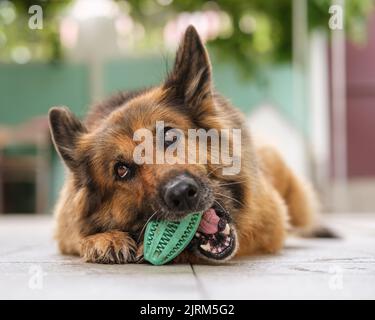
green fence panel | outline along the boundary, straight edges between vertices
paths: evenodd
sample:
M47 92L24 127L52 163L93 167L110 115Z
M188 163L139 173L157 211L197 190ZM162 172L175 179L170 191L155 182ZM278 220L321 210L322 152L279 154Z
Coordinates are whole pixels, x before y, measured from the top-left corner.
M285 116L288 119L298 127L302 124L300 118L296 117L293 107L293 74L291 65L287 64L265 67L262 71L260 75L252 78L243 78L238 75L238 71L232 65L225 63L213 58L212 62L213 68L213 75L215 88L225 96L235 105L247 114L264 102L269 102L281 111ZM111 61L106 64L103 71L103 79L104 93L109 94L121 90L130 90L159 84L166 76L174 61L161 56L153 56L155 57L137 58L130 58Z
M47 114L49 107L57 105L66 105L79 114L83 114L87 107L89 101L88 78L88 74L87 67L83 65L57 64L34 64L18 65L10 64L8 65L0 65L0 124L14 124L22 122L32 117Z

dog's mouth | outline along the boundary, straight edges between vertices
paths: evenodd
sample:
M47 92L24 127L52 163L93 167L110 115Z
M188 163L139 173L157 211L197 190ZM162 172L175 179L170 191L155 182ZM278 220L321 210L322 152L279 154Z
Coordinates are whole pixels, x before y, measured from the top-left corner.
M229 214L222 208L214 206L204 212L199 226L193 242L199 255L203 255L203 257L212 260L221 261L230 259L235 253L237 246L237 235L234 226L231 222Z

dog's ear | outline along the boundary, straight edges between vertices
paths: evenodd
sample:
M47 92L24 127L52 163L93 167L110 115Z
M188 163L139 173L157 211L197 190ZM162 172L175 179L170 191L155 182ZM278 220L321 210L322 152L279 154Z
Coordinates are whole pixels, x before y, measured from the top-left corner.
M164 86L167 91L188 106L198 106L206 99L211 97L212 93L211 72L211 66L207 51L200 38L196 30L193 26L189 26L184 35L177 52L173 69L166 81Z
M69 168L73 170L77 167L77 163L75 155L76 153L76 146L78 139L83 133L88 132L83 124L68 108L64 107L54 107L49 110L49 124L52 137L55 147L61 157Z

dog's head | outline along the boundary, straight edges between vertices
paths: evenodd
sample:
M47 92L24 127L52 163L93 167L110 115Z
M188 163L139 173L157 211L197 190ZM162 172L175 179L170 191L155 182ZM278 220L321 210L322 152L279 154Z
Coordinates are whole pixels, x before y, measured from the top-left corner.
M76 190L85 195L84 211L81 215L82 232L88 234L116 228L133 233L135 238L140 238L145 224L149 219L161 219L178 220L192 212L203 211L206 227L200 229L189 248L196 254L211 260L224 260L233 256L237 246L235 213L241 209L245 188L240 174L226 176L222 174L223 165L219 163L192 163L188 161L172 163L158 159L157 151L159 146L157 140L162 141L162 156L169 152L177 159L175 146L187 141L189 129L222 129L226 119L218 113L211 83L211 67L206 50L194 27L188 27L177 53L173 70L162 85L128 95L124 95L120 103L105 103L90 115L85 123L81 122L66 108L57 107L51 109L49 114L51 131L56 148L71 172ZM138 130L145 130L151 134L151 150L139 149L140 145L146 141L147 133L141 139L137 139ZM154 161L143 163L135 162L135 152L142 158L147 154ZM193 151L181 152L187 157L195 153L199 145ZM208 146L207 153L212 156L213 149ZM157 124L164 123L160 130ZM225 140L221 136L219 141Z

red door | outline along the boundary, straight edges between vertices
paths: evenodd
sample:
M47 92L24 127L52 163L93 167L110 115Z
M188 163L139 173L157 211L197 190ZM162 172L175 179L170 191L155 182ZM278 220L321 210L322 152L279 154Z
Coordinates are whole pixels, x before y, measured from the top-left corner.
M348 155L347 159L348 173L348 177L367 177L371 176L375 177L375 13L369 21L368 36L367 42L362 46L347 43L347 57L346 61L347 75L347 148Z

